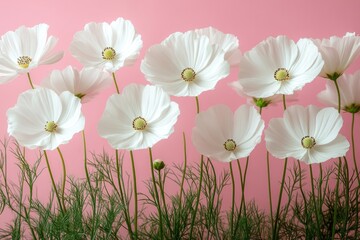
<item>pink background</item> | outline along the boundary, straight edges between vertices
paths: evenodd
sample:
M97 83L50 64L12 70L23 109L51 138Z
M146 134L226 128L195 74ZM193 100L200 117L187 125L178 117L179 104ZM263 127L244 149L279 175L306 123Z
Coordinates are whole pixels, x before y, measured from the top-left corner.
M356 0L343 1L329 0L305 0L301 1L279 0L264 1L256 0L207 0L195 1L145 0L141 1L131 0L103 0L99 1L69 0L33 0L29 1L2 1L0 11L0 34L13 30L22 25L31 26L41 23L46 23L50 26L49 33L59 38L57 49L65 51L65 57L59 62L50 66L41 66L31 72L34 83L38 84L54 69L62 69L71 64L81 70L81 65L71 55L68 49L74 33L83 29L84 25L89 22L110 22L120 17L130 20L142 37L144 44L141 54L134 66L121 69L116 73L120 89L132 82L147 84L139 66L146 51L151 45L158 43L175 31L185 31L197 28L212 26L224 32L236 35L239 39L241 52L247 51L269 36L286 35L297 41L300 37L327 38L333 35L343 36L347 32L360 32L360 1ZM199 155L191 144L191 130L193 126L196 110L194 98L172 98L180 104L181 115L176 125L175 133L168 139L157 144L153 149L154 157L162 159L169 165L182 162L182 131L187 135L189 160L193 163L199 162ZM261 209L268 209L266 171L266 153L264 141L251 154L246 190L246 199L255 199ZM112 85L92 101L83 106L83 111L86 118L86 133L89 151L99 153L104 149L110 153L114 152L105 141L98 136L96 128L108 97L116 91ZM232 69L231 75L219 82L215 90L200 95L200 108L203 110L215 104L228 104L233 110L247 101L238 96L227 84L237 79L237 69ZM18 94L29 88L26 76L21 76L11 82L0 86L0 138L7 137L7 126L6 111L15 104ZM65 159L69 176L84 177L81 134L77 134L69 144L61 146ZM299 104L305 105L312 104L323 106L316 100L316 94L323 89L326 80L318 78L299 92ZM142 181L150 177L149 161L147 150L134 152L140 192L145 190ZM271 158L273 198L276 203L283 161ZM47 171L43 171L37 186L37 194L40 199L47 200L50 188L50 181ZM282 116L282 104L265 110L263 116L267 123L271 117ZM51 162L55 177L59 182L61 177L61 165L57 154L51 154ZM343 114L345 122L342 131L344 135L350 137L350 114ZM18 178L18 171L10 158L9 170L11 180L16 182ZM360 69L360 58L348 70L348 74ZM125 152L125 170L130 172L129 154ZM213 162L220 171L229 168L227 164ZM7 214L0 215L0 227L9 218ZM230 200L226 198L224 203L229 204ZM326 164L334 164L333 159ZM358 133L355 141L360 140ZM360 131L357 123L356 132ZM167 184L166 189L172 189ZM290 160L290 167L294 161ZM45 167L44 161L41 166Z

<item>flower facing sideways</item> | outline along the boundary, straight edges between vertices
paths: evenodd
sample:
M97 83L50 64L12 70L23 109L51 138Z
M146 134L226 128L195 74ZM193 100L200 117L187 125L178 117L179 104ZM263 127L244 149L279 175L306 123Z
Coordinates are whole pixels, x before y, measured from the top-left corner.
M320 74L321 77L332 79L330 80L335 80L344 73L344 72L355 59L359 56L360 52L360 36L356 36L355 33L348 33L342 37L333 36L328 39L322 39L324 40L316 39L312 40L317 46L322 55L322 57L325 63L323 68Z
M76 97L70 92L64 92L58 95L52 90L43 88L29 90L19 95L16 105L7 111L8 123L8 131L9 135L14 137L21 145L31 149L38 148L42 150L53 150L62 144L69 142L75 133L77 133L84 129L85 119L81 112L81 106L80 99Z
M98 131L101 137L105 138L114 149L134 150L147 148L151 147L159 141L168 138L174 130L174 126L180 113L179 108L177 103L171 101L169 95L164 92L161 88L148 85L144 86L136 84L131 84L124 88L123 93L112 95L108 100L104 111L98 126Z
M345 74L341 75L337 81L340 92L341 102L341 107L344 111L352 113L356 113L360 111L360 70L353 74ZM317 95L318 99L323 103L333 107L338 107L338 97L336 87L332 82L326 82L326 89L321 92Z
M85 25L84 30L78 32L74 35L73 40L70 46L70 50L73 56L86 67L94 67L103 69L109 72L114 72L122 67L134 64L139 54L143 44L141 38L130 21L122 18L117 19L109 24L105 22L101 23L89 23Z
M305 39L300 39L296 44L285 36L279 36L275 38L270 37L249 51L244 54L240 61L240 69L238 79L245 93L250 96L258 98L264 98L279 94L289 95L294 93L294 91L301 90L305 84L309 83L317 77L322 68L324 63L318 50L311 40Z
M83 68L80 72L72 67L68 65L63 71L55 70L51 72L50 76L44 79L42 86L53 90L57 93L60 94L65 91L68 91L72 93L77 97L80 98L82 103L85 103L89 101L96 95L101 91L112 83L111 77L109 73L98 69L92 68Z
M237 109L234 114L226 105L216 105L203 112L199 113L196 118L196 124L192 131L192 141L196 149L202 154L210 158L213 158L222 162L229 162L233 160L249 156L252 151L261 140L262 132L264 128L264 122L254 107L247 105L243 105Z
M208 37L194 33L192 30L191 32L181 33L178 32L171 35L160 44L151 47L147 52L141 64L141 70L148 81L155 85L162 87L168 94L178 96L198 96L203 92L214 88L218 81L224 78L229 74L230 68L228 62L224 60L224 52L218 50L219 46L211 43Z
M238 39L235 35L229 34L225 34L218 30L212 27L206 27L208 28L204 28L193 30L198 34L207 36L212 44L216 44L220 46L219 50L224 51L225 53L225 58L231 66L238 66L241 57L241 53L239 49L239 43Z
M44 24L40 24L30 28L22 26L14 31L10 31L6 33L1 37L0 44L0 83L5 83L15 78L20 74L27 73L32 69L40 65L54 63L60 60L63 56L63 52L54 53L53 50L57 42L56 38L47 34L48 29L48 25Z
M297 105L288 108L284 113L284 117L270 120L268 129L265 130L265 136L266 146L269 152L274 156L278 158L283 158L292 157L308 164L319 163L326 161L332 158L345 156L350 146L346 138L339 133L343 123L341 116L335 108L327 108L321 109L312 105L305 107Z

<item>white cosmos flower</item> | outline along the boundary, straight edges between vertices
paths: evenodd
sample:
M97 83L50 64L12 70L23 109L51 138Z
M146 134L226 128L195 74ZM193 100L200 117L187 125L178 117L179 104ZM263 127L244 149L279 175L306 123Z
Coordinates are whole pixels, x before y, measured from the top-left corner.
M242 105L233 113L226 105L216 105L203 112L200 112L196 117L196 124L192 131L192 141L197 151L206 156L222 162L229 162L233 160L249 156L257 144L261 141L261 137L264 126L264 122L255 108L249 105Z
M20 74L26 73L40 65L54 63L60 60L63 56L63 52L54 53L53 50L57 42L57 38L47 35L48 25L44 24L40 24L30 28L23 26L20 27L14 31L9 31L2 36L0 42L0 83L4 83L12 80Z
M247 95L259 98L264 98L272 96L276 94L282 94L289 95L294 93L294 91L302 89L304 85L314 80L318 75L322 68L324 63L318 50L311 40L305 39L301 39L296 43L285 36L279 36L275 38L271 37L260 43L250 51L246 52L240 61L239 81L242 86L244 91Z
M98 126L98 131L101 137L105 138L113 148L117 149L132 150L143 149L151 147L159 141L168 138L174 130L174 124L176 123L179 113L179 108L177 103L171 101L169 96L159 87L147 85L130 84L124 88L122 94L113 94L108 100L104 111Z
M220 46L220 48L219 49L225 52L225 58L231 66L238 66L240 61L241 53L239 49L239 43L238 38L234 35L230 34L226 34L212 27L206 27L208 28L196 29L195 32L199 34L207 36L212 44L216 44Z
M171 35L160 44L151 47L147 52L141 64L141 70L148 81L155 85L162 87L165 91L171 95L180 96L198 96L203 92L214 88L218 81L224 78L229 74L230 68L228 63L224 59L224 51L218 51L219 46L211 44L209 38L205 36L196 34L195 32L187 32L185 33L175 33Z
M14 137L21 145L31 149L38 148L42 150L52 150L56 148L60 145L69 142L75 133L79 132L84 129L85 120L81 112L81 106L80 99L76 97L70 92L64 92L58 95L52 90L43 88L29 90L19 95L16 105L7 111L8 123L8 131L9 135Z
M94 22L86 24L83 30L75 33L71 44L70 45L70 50L73 56L86 67L95 67L104 69L110 72L114 72L122 67L134 64L140 52L143 43L140 36L136 31L133 25L129 20L124 20L122 17L117 19L109 24L105 22L101 23L94 23Z
M80 98L82 103L85 103L92 99L92 98L105 88L110 85L112 80L109 73L98 69L92 68L83 68L80 72L71 66L67 66L64 70L53 70L50 75L42 81L42 86L53 90L59 94L65 91L69 91L75 95L76 97Z
M283 102L283 95L279 94L264 98L259 98L248 96L244 91L239 81L234 81L228 84L233 90L235 90L238 95L247 99L247 103L255 105L260 108L262 108L266 107L270 105L275 105L279 102ZM286 99L287 102L292 102L297 101L297 96L296 92L293 94L288 96Z
M284 117L271 119L269 123L269 127L265 130L265 138L267 150L275 157L280 158L292 157L308 164L324 162L332 158L344 156L349 148L349 143L346 138L339 133L343 123L342 117L335 108L327 108L321 109L312 105L305 107L297 105L288 108L284 113Z
M346 33L346 35L342 37L334 36L330 37L330 39L314 39L313 41L318 47L323 59L325 63L320 75L325 78L335 79L340 76L359 55L360 53L360 36L356 36L355 33Z
M337 81L340 92L341 102L341 109L345 110L346 112L355 113L360 111L360 70L353 74L345 74L341 75ZM326 89L321 92L317 95L318 99L323 103L336 108L338 107L338 97L336 87L333 83L328 81L326 84Z

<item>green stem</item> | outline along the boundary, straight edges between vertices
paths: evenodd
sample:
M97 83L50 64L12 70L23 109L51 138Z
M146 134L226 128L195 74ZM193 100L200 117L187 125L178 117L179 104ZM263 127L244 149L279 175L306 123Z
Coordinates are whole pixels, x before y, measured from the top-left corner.
M48 157L46 151L47 150L42 151L44 152L44 156L45 156L46 163L48 170L51 180L53 188L54 188L55 194L57 198L58 202L61 212L64 212L60 198L60 196L57 189L53 176L49 162Z
M283 99L283 109L285 112L286 108L286 98L285 94L282 95Z
M357 181L358 179L358 186L360 186L360 177L358 168L356 158L355 144L354 133L355 117L355 113L352 113L352 118L351 133L352 149L353 160L356 173Z
M63 170L62 189L62 202L65 213L66 212L65 199L65 193L66 177L67 175L65 163L62 153L60 150L59 146L57 149L60 157L61 159L62 166Z
M167 208L166 200L165 196L165 192L161 172L161 170L158 170L159 185L160 189L161 196L164 210L165 210L165 216L170 233L171 237L172 236L172 232L171 225L169 218L169 216ZM165 185L165 181L164 179L164 183Z
M278 229L277 229L279 217L281 205L282 195L285 181L287 166L288 158L285 158L284 166L283 171L281 184L279 196L277 207L277 209L275 217L275 223L273 231L273 236L272 238L273 240L278 239Z
M116 80L115 72L112 72L112 77L114 82L114 86L115 84L117 94L120 94L119 88Z
M134 160L133 153L131 150L130 153L132 168L133 179L134 195L134 231L135 237L137 240L138 236L138 196L137 187L136 174Z
M184 159L184 167L182 173L182 177L180 189L179 206L180 209L182 205L182 195L184 191L184 185L186 173L187 161L187 156L186 139L184 131L183 134L183 143Z
M121 176L120 171L119 154L117 148L115 152L116 156L116 165L117 177L119 188L120 196L123 206L124 204L124 209L125 221L127 225L128 229L128 232L131 239L134 239L134 237L131 224L130 221L129 207L127 202L125 199L125 198L121 182L122 177Z
M332 235L331 239L334 240L335 238L336 223L337 219L338 202L339 200L339 189L340 173L342 166L341 166L342 164L341 157L339 157L339 161L338 168L336 184L335 191L335 195L334 212L333 220L332 231Z
M300 161L297 161L299 169L299 186L302 197L303 197L304 207L305 212L304 212L306 215L305 222L304 226L305 224L305 233L307 233L308 225L307 227L308 217L307 202L305 194L303 190L302 179L302 171Z
M235 183L233 171L232 166L232 162L229 162L230 171L232 184L232 203L231 207L230 222L230 235L232 239L234 236L233 218L234 216L235 200Z
M315 194L314 181L312 166L310 163L309 167L310 171L311 184L312 192L312 197L315 210L315 214L317 227L318 235L319 239L322 239L322 236L320 227L319 214L316 202Z
M243 209L245 224L245 239L248 239L247 214L246 209L245 192L245 184L247 168L249 157L247 157L247 164L246 162L244 177L243 176L241 167L240 162L241 161L237 160L237 164L238 166L240 179L242 195L241 200L240 208L240 212L239 217L241 217L241 215L242 209Z
M160 235L160 239L164 239L163 229L162 218L162 213L160 207L159 195L158 192L156 184L155 175L154 176L153 160L152 151L150 147L149 149L150 164L151 168L152 182L153 182L154 190L156 200L157 210L158 208L159 220L159 225Z
M335 80L332 81L334 81L337 92L338 102L338 113L342 112L341 111L341 95L337 80L336 78Z
M27 75L29 82L29 83L32 89L35 89L31 79L30 73L28 72L27 71Z
M195 97L196 103L197 115L200 111L200 109L198 96Z
M267 174L268 188L269 202L270 208L270 212L271 224L272 230L273 232L274 224L273 211L272 196L271 183L270 166L269 156L269 152L267 151L266 155L267 163Z

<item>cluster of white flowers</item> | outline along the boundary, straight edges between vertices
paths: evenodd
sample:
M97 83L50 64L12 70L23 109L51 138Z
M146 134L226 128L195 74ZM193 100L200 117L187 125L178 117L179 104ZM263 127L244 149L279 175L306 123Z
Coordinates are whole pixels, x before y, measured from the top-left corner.
M141 70L147 80L155 86L131 84L109 98L98 126L98 132L115 149L133 150L151 147L159 141L169 137L180 113L178 105L170 99L169 95L198 97L202 92L214 89L217 83L229 75L231 67L239 67L238 80L230 85L243 95L253 100L255 105L261 108L282 100L282 96L292 95L319 76L326 77L339 84L341 95L341 108L349 112L356 112L360 110L359 86L360 72L353 75L342 74L360 52L360 37L353 34L321 40L301 39L296 43L285 36L270 37L241 56L237 37L210 27L183 32L177 32L148 49L141 63ZM53 149L69 141L74 134L83 130L85 121L81 111L81 104L86 102L110 84L112 76L116 85L115 72L123 67L132 65L139 56L142 45L141 38L130 21L120 18L111 23L87 23L83 30L76 33L70 46L70 52L85 67L80 72L70 66L62 70L54 70L43 82L40 87L21 94L16 105L8 111L8 132L22 145L29 148ZM274 156L280 158L292 157L307 163L319 163L334 157L344 156L349 148L349 143L339 132L342 126L341 114L333 108L320 109L314 106L292 106L285 110L283 118L271 120L265 132L267 150ZM218 105L198 114L192 133L193 144L200 153L212 159L227 162L248 156L260 141L265 124L257 110L251 105L240 106L234 113L226 106ZM15 31L4 34L0 41L0 82L4 83L23 73L29 74L30 70L42 64L50 64L60 60L64 53L52 53L57 39L47 36L48 25L41 24L31 28L21 27ZM329 81L324 92L319 93L320 100L336 108L338 101L335 86Z

